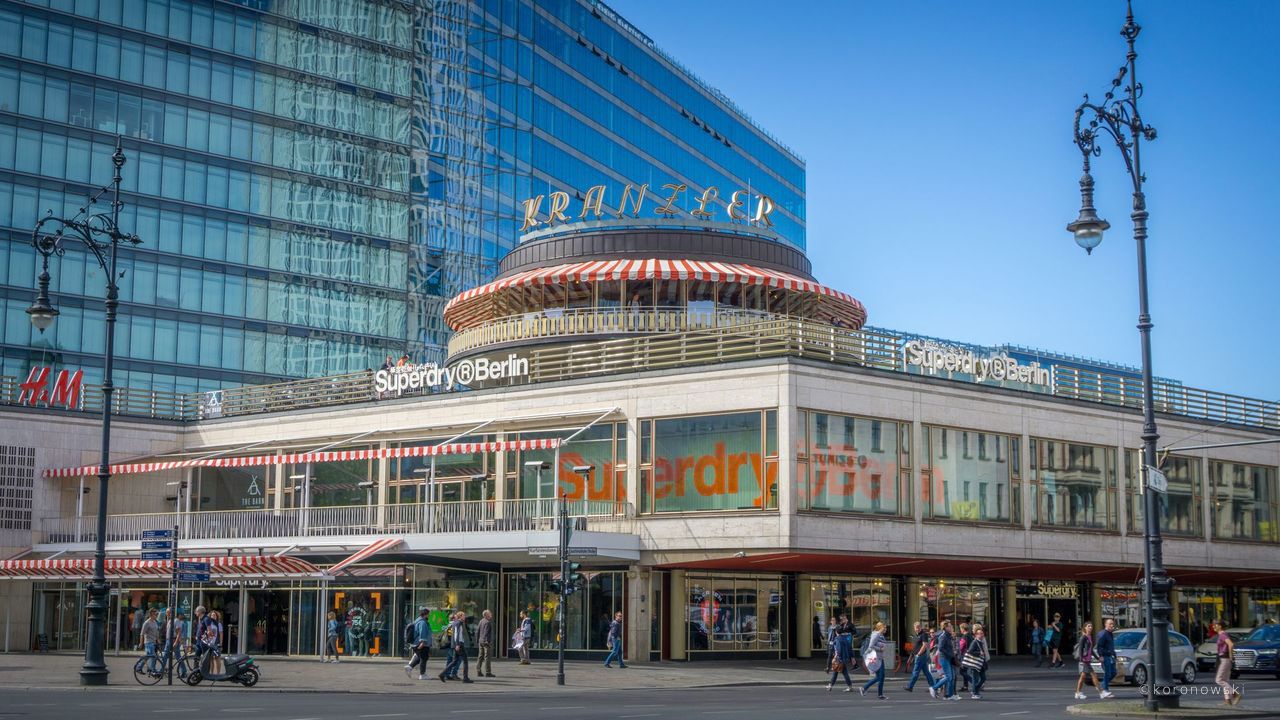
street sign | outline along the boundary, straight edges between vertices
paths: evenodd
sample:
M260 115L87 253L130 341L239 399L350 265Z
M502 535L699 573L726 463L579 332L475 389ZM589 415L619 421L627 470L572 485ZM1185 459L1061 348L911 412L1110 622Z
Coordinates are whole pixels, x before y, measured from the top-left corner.
M154 551L152 552L141 552L141 560L172 560L172 551Z
M1147 483L1150 488L1155 491L1162 494L1167 492L1167 478L1163 472L1151 466L1147 466Z
M528 555L547 556L558 555L559 549L554 546L544 546L540 547L532 547L528 548ZM598 555L598 548L594 547L569 547L569 555L592 556Z
M169 540L145 540L141 542L141 549L146 550L171 550L173 547L173 541Z
M569 555L588 556L596 556L599 550L595 547L569 547Z
M206 583L210 581L210 574L206 572L202 573L191 573L178 573L177 578L178 582L201 583Z
M142 532L142 540L148 540L171 539L174 537L174 531L171 529L162 529L160 530L147 530Z
M205 562L177 561L176 568L179 573L208 573L210 569L209 563Z

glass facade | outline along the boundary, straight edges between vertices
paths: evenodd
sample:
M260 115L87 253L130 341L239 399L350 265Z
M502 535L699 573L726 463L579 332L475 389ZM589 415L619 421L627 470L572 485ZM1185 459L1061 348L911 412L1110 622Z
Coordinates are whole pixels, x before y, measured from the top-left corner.
M1111 448L1031 438L1030 442L1031 462L1031 486L1032 522L1037 525L1073 528L1116 530L1117 487L1115 450Z
M1209 464L1209 474L1212 497L1211 517L1214 537L1232 540L1258 540L1277 542L1280 538L1276 523L1277 517L1277 468L1211 460Z
M909 516L912 510L910 499L910 424L891 421L814 412L801 412L804 431L798 440L796 483L799 509Z
M777 411L751 411L725 415L673 418L641 421L640 452L641 511L645 513L777 509Z
M775 201L774 227L788 242L804 247L804 165L726 100L660 53L650 41L607 9L583 0L448 0L407 5L379 0L0 0L0 374L23 377L34 363L81 367L88 383L102 382L104 276L92 258L73 246L50 269L60 320L44 335L33 332L24 311L33 299L37 267L29 230L46 210L69 217L111 176L110 154L119 135L125 154L122 226L144 240L122 254L121 310L117 334L117 385L184 392L367 369L408 347L416 360L444 360L443 302L459 292L493 278L499 259L517 243L519 200L553 188L574 192L604 182L615 199L624 183L686 183L691 197L707 187L748 188Z
M587 583L569 597L565 610L565 650L593 650L604 652L608 650L607 639L609 626L616 612L625 612L625 571L589 571L583 573ZM559 573L529 572L507 576L506 628L510 628L508 635L520 626L518 615L523 610L531 618L533 626L530 650L555 650L558 646L560 596L549 589L549 583L559 577ZM510 645L505 637L494 641L500 644L506 641Z
M783 579L778 576L691 575L685 577L686 614L685 623L687 631L686 648L689 653L759 651L785 652L786 648L782 636L786 621L786 609Z
M1162 459L1160 466L1168 481L1168 490L1164 493L1157 493L1161 506L1161 532L1175 535L1200 537L1202 533L1202 506L1201 460L1196 457L1169 455ZM1131 534L1141 534L1144 520L1143 495L1141 491L1140 455L1137 451L1131 450L1125 453L1125 465L1127 496L1128 529Z
M1020 491L1020 440L1016 437L976 431L925 426L925 442L928 449L928 464L922 471L925 501L926 517L967 521L1011 523L1021 523Z

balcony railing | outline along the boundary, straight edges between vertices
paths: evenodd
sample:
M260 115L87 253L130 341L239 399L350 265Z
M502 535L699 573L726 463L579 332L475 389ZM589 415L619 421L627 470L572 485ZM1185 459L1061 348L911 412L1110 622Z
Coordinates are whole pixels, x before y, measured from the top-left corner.
M144 531L178 527L180 540L216 540L437 533L461 533L548 530L557 528L558 502L550 498L495 501L450 501L419 504L352 506L110 515L107 519L106 542L140 542ZM567 509L576 529L609 532L633 533L634 508L626 502L569 500ZM88 543L97 541L96 522L93 517L44 518L41 535L43 543Z

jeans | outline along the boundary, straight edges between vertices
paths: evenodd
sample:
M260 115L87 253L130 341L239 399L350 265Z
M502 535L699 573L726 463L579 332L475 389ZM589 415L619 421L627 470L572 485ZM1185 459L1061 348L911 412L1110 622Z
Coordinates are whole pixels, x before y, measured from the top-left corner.
M157 672L157 644L154 642L148 641L144 644L146 656L149 658L147 665L147 671L152 673Z
M1117 673L1116 664L1116 658L1113 656L1102 657L1103 674L1101 681L1101 689L1104 691L1109 691L1110 681L1114 679Z
M479 643L479 652L477 666L478 675L483 676L487 674L491 674L492 666L492 643Z
M447 677L457 677L460 668L464 679L469 679L469 660L464 646L458 645L453 648L453 657L443 674Z
M521 662L528 664L530 661L530 638L526 637L518 651Z
M970 669L969 673L972 681L972 686L971 690L973 695L979 695L985 683L987 672L985 666L981 669Z
M1032 654L1035 659L1037 668L1042 664L1044 651L1044 647L1042 643L1032 643Z
M848 687L852 687L852 682L848 670L848 665L846 662L840 671L833 671L828 685L834 685L840 673L843 673L845 682Z
M954 694L955 679L954 675L954 671L949 658L943 657L939 657L939 663L944 675L932 683L931 687L936 690L939 689L944 689L944 696L949 697Z
M338 637L337 635L328 635L327 637L324 658L332 657L336 660L338 657L337 645Z
M427 666L430 655L430 647L425 646L413 647L413 657L409 664L410 668L417 666L420 675L425 675Z
M863 691L869 690L874 685L878 685L877 693L879 697L884 695L883 689L885 674L885 663L881 662L873 675L862 687Z
M928 667L928 658L927 654L921 654L916 656L913 662L912 673L906 688L909 692L913 689L919 677L923 675L926 679L930 678Z
M617 659L619 663L619 667L626 667L625 663L622 659L622 643L620 638L613 638L611 646L611 651L604 663L605 667L609 667L614 659Z

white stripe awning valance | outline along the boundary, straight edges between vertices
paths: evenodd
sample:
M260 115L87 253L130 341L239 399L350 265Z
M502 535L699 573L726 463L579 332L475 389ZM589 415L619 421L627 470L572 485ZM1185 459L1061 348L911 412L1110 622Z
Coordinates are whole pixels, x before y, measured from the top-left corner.
M425 457L464 454L533 450L555 450L562 441L558 438L545 439L458 443L336 451L330 451L237 457L220 457L170 461L143 462L112 465L110 471L112 475L137 474L195 467L251 467L282 464L324 463L386 458ZM89 476L98 474L98 465L46 469L42 475L47 478Z
M216 557L181 557L180 562L203 562L209 564L211 577L227 579L259 578L266 579L295 579L319 577L324 574L321 568L305 560L292 557L260 556L220 556ZM93 575L93 558L56 558L52 559L25 559L0 561L0 579L28 579L35 578L73 580L90 579ZM106 558L104 564L105 576L109 579L123 578L169 580L173 571L173 560L145 560L122 558Z
M378 553L396 546L402 543L402 538L383 538L373 542L357 551L345 559L329 568L328 573L334 574L347 567L361 561Z

